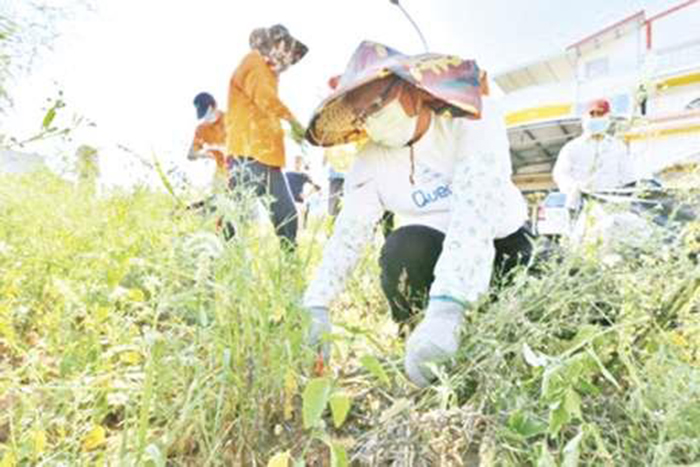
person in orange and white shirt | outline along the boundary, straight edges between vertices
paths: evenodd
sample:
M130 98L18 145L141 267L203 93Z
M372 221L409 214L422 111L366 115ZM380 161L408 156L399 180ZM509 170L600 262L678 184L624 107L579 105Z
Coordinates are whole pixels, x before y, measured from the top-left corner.
M226 130L224 113L217 109L217 104L213 96L206 92L200 92L194 99L194 105L200 122L196 129L192 144L187 156L189 160L203 159L211 159L215 161L216 167L214 178L214 191L221 191L227 179L227 167L225 153Z

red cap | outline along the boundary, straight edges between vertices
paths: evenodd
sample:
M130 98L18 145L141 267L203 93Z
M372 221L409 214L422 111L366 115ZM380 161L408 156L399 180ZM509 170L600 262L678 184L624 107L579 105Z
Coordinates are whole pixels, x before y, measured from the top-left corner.
M601 112L604 114L608 114L610 111L610 102L606 99L598 99L591 102L588 106L587 113L590 114L595 111Z

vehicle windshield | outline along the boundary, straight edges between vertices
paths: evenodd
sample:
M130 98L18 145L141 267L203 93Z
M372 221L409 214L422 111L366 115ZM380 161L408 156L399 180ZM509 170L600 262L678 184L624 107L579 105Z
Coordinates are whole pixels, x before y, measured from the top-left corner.
M566 198L566 194L559 192L555 192L557 193L552 193L547 196L544 201L544 206L548 208L556 208L565 206Z

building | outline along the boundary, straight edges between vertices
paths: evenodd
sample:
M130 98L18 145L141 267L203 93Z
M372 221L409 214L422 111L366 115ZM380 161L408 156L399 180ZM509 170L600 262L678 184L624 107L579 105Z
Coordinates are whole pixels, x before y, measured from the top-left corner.
M581 133L580 119L583 106L593 98L606 97L611 100L613 114L618 120L618 135L624 138L635 159L640 176L650 174L674 163L700 156L700 0L688 0L674 7L650 16L644 11L640 11L574 43L556 55L542 58L495 75L494 79L503 92L516 184L525 192L548 190L554 187L551 171L560 149L568 141Z

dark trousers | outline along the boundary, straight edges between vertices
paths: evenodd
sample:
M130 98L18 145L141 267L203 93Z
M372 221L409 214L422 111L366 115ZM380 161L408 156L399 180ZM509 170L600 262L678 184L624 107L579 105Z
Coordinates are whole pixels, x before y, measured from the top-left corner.
M381 227L384 238L387 239L394 229L395 221L395 217L393 212L388 211L384 211L382 218L380 222Z
M426 226L416 225L408 225L393 231L387 238L381 252L379 261L381 269L381 286L390 306L393 319L400 323L406 322L414 314L424 309L427 304L430 287L434 280L434 269L442 250L445 235L441 232ZM532 250L529 234L526 229L522 228L508 236L494 241L496 252L494 262L494 272L496 277L502 277L519 264L524 264L529 261Z
M195 212L207 216L215 214L217 210L214 204L214 196L209 196L209 197L186 206L186 210ZM222 216L217 216L216 225L217 232L221 233L226 241L231 240L235 235L235 226L230 222L225 220Z
M340 178L333 178L329 180L329 188L328 209L328 213L332 218L338 215L340 211L340 207L343 194L344 179Z
M231 159L229 166L230 177L229 182L229 188L235 191L241 189L251 189L257 197L268 196L272 199L269 208L269 213L277 235L281 240L284 247L294 249L296 245L296 238L298 226L297 211L286 178L280 168L266 165L248 157L237 157Z

